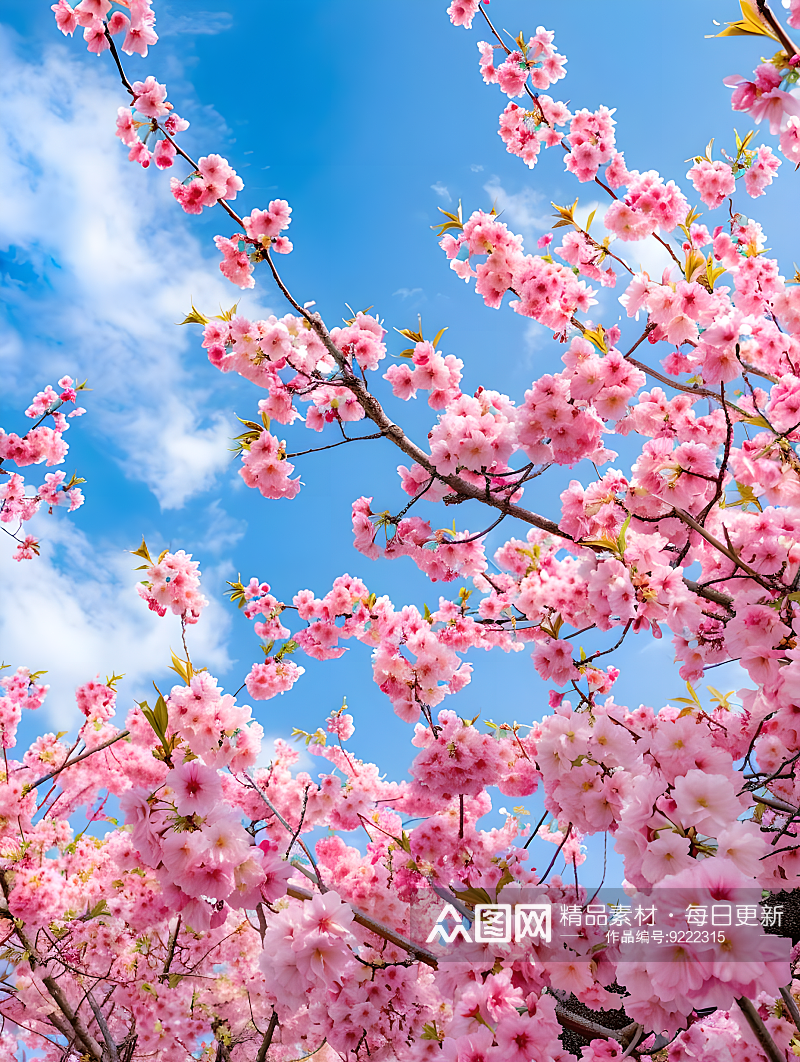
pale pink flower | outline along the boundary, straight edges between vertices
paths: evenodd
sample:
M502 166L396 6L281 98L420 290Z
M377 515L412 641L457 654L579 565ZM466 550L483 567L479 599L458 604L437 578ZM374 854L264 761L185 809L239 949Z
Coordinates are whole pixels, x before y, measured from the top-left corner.
M165 782L173 791L173 797L178 813L183 816L197 815L203 817L209 814L218 803L221 797L221 784L217 771L202 764L196 759L178 765L166 775Z
M724 829L731 821L735 821L744 809L729 778L718 774L707 774L699 769L688 770L686 775L676 779L672 795L677 805L677 814L680 820L686 827L695 826L699 832L712 836L720 829Z
M141 114L147 117L156 118L168 113L172 108L171 104L166 103L167 90L165 85L159 84L153 76L148 76L144 82L134 82L132 86L134 94L134 107Z
M50 8L54 11L56 22L58 27L64 35L72 35L77 27L78 23L74 10L67 2L67 0L57 0L59 1Z

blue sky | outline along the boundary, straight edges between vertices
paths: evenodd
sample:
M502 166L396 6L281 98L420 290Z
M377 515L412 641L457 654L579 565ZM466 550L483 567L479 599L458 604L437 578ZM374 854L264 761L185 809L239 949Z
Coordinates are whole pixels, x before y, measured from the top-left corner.
M133 550L143 534L153 548L184 548L200 561L210 606L191 633L192 654L234 691L260 653L249 625L223 596L226 579L256 575L285 600L307 586L321 596L342 571L361 576L373 591L418 604L457 594L458 584L429 587L407 560L371 562L352 549L350 501L362 494L375 496L375 509L400 508L399 454L383 442L310 456L296 463L305 486L295 502L269 502L243 486L228 447L238 428L234 415L253 416L259 395L249 384L221 375L206 362L197 328L176 327L191 302L211 313L241 296L219 273L212 237L232 232L220 210L189 218L172 202L165 174L131 165L113 133L116 108L126 102L108 55L96 58L57 31L48 4L0 2L0 151L6 173L0 209L2 425L18 431L31 394L66 373L89 381L88 416L70 430L68 468L86 476L86 505L71 518L40 517L36 527L44 542L41 560L17 566L0 543L0 654L7 663L48 669L52 690L41 729L65 729L74 719L73 687L93 676L124 672L120 701L127 705L165 679L169 648L179 646L178 621L149 614L134 592ZM448 325L442 348L466 361L464 391L484 384L519 399L534 377L560 369L560 350L544 329L506 310L490 311L449 269L432 231L440 207L499 208L529 248L550 226L551 202L597 202L592 190L564 172L562 152L544 152L534 172L506 153L495 129L506 98L480 81L476 43L485 33L451 28L443 0L407 0L401 5L362 0L285 4L224 0L212 12L183 0L155 3L161 40L146 59L125 60L131 81L153 73L191 126L183 142L194 157L215 151L227 157L246 183L236 206L244 213L279 196L292 204L294 252L281 266L298 301L314 300L330 327L352 308L373 306L388 328L415 326L419 313L427 336ZM679 0L668 5L574 0L545 4L493 0L491 17L514 34L545 23L568 58L568 76L552 91L575 107L616 107L617 141L630 168L654 169L686 186L686 161L715 136L720 147L751 127L731 110L723 76L749 72L771 46L767 39L706 40L718 22L738 17L736 0ZM307 673L290 694L255 706L268 735L287 735L292 725L314 730L346 696L356 723L355 750L396 776L405 772L408 731L372 682L368 652L357 644L338 662L301 661ZM546 712L546 692L526 654L480 656L470 685L448 704L461 714L528 721ZM617 701L658 705L682 692L668 639L655 644L639 637L624 648ZM769 245L792 271L787 218L795 214L796 184L786 162L768 198L753 202L740 191L736 206L764 223ZM556 516L559 492L580 469L547 475L524 499L537 511ZM239 306L251 318L286 310L264 273ZM387 398L386 408L422 441L435 418L421 401L404 405ZM618 319L618 292L604 290L594 316L608 327ZM491 522L463 506L456 523L474 532ZM285 431L292 450L315 444L301 426ZM742 681L732 668L711 681L728 689ZM507 523L489 537L490 553L514 530ZM655 270L659 260L643 248L638 260Z

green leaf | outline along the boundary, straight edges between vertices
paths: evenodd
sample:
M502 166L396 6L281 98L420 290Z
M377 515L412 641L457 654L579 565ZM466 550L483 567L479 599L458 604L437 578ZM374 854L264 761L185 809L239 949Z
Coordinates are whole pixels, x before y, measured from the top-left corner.
M463 223L462 204L460 199L457 213L449 212L440 207L436 208L448 219L446 222L431 226L432 229L439 229L437 235L441 237L446 232L452 229L459 230L463 230Z
M714 35L705 35L708 37L723 37L741 35L765 36L776 40L780 40L758 17L748 0L740 0L740 6L742 18L732 22L728 22L725 29Z
M617 540L617 545L620 555L624 554L626 546L626 535L631 519L631 515L629 514L620 529Z
M490 895L485 889L476 887L471 887L464 890L453 890L454 895L464 903L473 908L477 904L491 904L492 902Z
M432 345L435 350L439 342L445 331L447 331L449 326L443 326L437 333L432 342Z
M151 567L153 562L148 550L144 537L143 536L141 546L135 551L129 551L131 555L139 557L148 562Z
M220 315L215 315L215 319L228 322L232 319L236 312L239 304L238 300L229 310L223 311ZM205 321L201 323L208 323Z
M178 322L179 326L194 323L205 325L209 323L209 318L196 309L192 301L191 306L191 312L185 317L183 321Z
M162 695L159 693L154 712L155 719L163 734L166 735L169 722L167 706Z
M229 595L232 603L236 603L239 609L244 608L247 603L247 599L244 585L241 581L241 574L239 574L236 582L227 581L227 585L231 588L224 593Z
M593 343L602 354L608 353L608 347L605 340L605 330L602 325L598 325L595 329L584 329L583 333L583 338L587 339Z
M421 1040L428 1040L440 1042L444 1039L444 1033L438 1031L437 1027L435 1022L431 1021L424 1024L422 1032L420 1036Z
M189 685L194 673L194 670L190 660L184 660L171 651L172 663L170 667L184 682L187 687Z

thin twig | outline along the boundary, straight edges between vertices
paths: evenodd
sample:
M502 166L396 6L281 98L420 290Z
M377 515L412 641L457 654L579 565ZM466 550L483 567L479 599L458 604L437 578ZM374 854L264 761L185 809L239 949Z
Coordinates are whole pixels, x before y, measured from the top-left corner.
M646 364L626 355L626 360L639 369L665 385L677 390L694 396L711 398L721 405L726 405L745 419L751 415L732 402L713 390L697 385L690 386L669 378Z
M539 830L544 823L550 812L546 810L545 811L541 818L523 846L523 849L527 849L533 840L537 835Z
M326 892L327 888L324 884L315 859L312 853L299 836L295 835L293 829L271 801L247 772L243 771L242 773L247 785L252 788L289 833L295 838L293 842L298 844L309 860L317 876L317 883L322 893Z
M88 750L71 760L67 760L59 768L26 785L29 791L37 787L46 781L57 776L64 770L100 751L104 750L125 737L129 736L130 731L124 730L114 737L99 745L92 749Z
M170 967L171 963L173 959L181 926L182 917L179 913L174 930L170 937L168 944L167 954L162 972L158 978L162 982L168 980Z
M324 446L312 448L304 451L293 453L287 453L284 457L291 459L335 448L350 442L358 441L373 440L378 439L383 437L384 432L380 432L369 435L353 437L348 437L335 443Z
M558 856L566 843L571 833L573 824L570 822L564 836L555 853L548 867L538 882L539 885L543 884L554 865Z
M410 940L355 908L351 908L355 922L384 939L398 946L424 963L434 969L438 969L438 961L434 955L426 949L418 946ZM312 899L315 894L303 889L290 885L287 890L289 897L305 901Z
M284 857L287 861L293 847L302 829L307 809L309 792L311 788L311 782L305 786L304 791L301 811L297 827L293 833L289 844Z

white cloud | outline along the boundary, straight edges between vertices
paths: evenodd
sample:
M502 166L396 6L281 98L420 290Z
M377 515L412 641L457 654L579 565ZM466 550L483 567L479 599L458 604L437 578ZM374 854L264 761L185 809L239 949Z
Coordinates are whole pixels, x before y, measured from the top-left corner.
M205 551L220 555L232 549L235 544L242 539L247 529L247 521L235 519L222 509L219 500L215 499L206 510L208 524L204 534Z
M668 252L653 236L642 240L628 242L617 239L613 239L611 248L615 254L629 265L635 272L645 270L654 279L660 281L664 269L675 265ZM609 204L595 200L578 206L575 217L584 228L591 212L596 211L591 230L591 235L600 242L610 233L603 224L603 217ZM619 285L627 274L612 261L611 263L621 276ZM668 240L666 233L662 238Z
M530 365L534 363L534 355L544 348L552 346L552 330L547 329L537 322L533 320L529 320L526 325L523 336L523 340L527 356L526 363Z
M180 619L170 614L162 618L150 611L135 591L137 560L118 549L97 548L70 521L39 516L34 521L34 533L42 533L42 557L29 562L14 562L9 548L0 549L0 580L3 586L3 608L0 614L0 642L5 663L49 672L42 680L52 685L43 709L50 726L64 729L74 725L77 716L74 689L99 674L102 680L113 671L126 677L118 686L120 711L122 715L136 698L152 697L151 679L161 676L170 661L170 648L182 655ZM220 582L214 569L206 569L203 589L210 602L197 625L187 628L187 640L192 660L218 674L231 664L224 644L230 628L229 614L221 603L211 598L206 587Z
M486 168L482 165L476 164L471 164L470 168L473 173L482 172Z
M107 69L77 62L62 44L46 52L41 65L24 62L14 52L10 35L0 30L0 61L5 73L5 90L0 100L0 151L4 165L4 193L0 201L0 249L12 247L10 271L24 280L4 285L10 323L0 326L0 340L7 386L24 397L65 373L90 379L91 415L81 429L103 433L107 447L121 458L128 476L144 480L165 508L180 507L189 496L208 489L230 460L225 441L236 432L211 406L213 396L196 383L189 362L203 357L196 336L176 327L193 299L199 307L229 306L241 294L216 271L216 253L209 238L202 245L191 233L191 222L172 199L165 174L130 163L113 133L117 107L126 102ZM246 313L267 313L248 295ZM221 214L218 231L229 235L233 224ZM31 364L37 365L37 379L31 379Z
M497 211L503 215L502 219L512 231L522 235L528 252L535 251L535 245L538 234L548 229L551 223L548 216L540 214L538 210L542 203L542 195L530 188L523 188L519 193L513 194L506 191L498 177L494 176L482 187L493 199Z
M446 202L448 203L452 202L452 198L447 187L441 182L436 182L430 186L433 191Z
M392 296L397 296L406 299L422 293L422 288L417 287L411 289L404 287L394 292Z
M498 177L494 176L483 187L493 197L496 207L512 231L520 233L525 241L525 248L528 253L535 253L535 245L540 233L551 228L555 219L550 213L540 214L537 209L542 203L542 196L531 188L524 188L514 195L506 191ZM636 272L644 268L654 279L660 279L664 269L674 264L666 249L651 237L644 240L633 242L613 241L611 249ZM602 221L607 205L596 200L578 204L575 213L576 220L585 228L590 214L596 211L591 228L591 235L600 242L609 234ZM626 275L622 268L612 262L620 277L619 286L624 282ZM553 247L558 245L564 230L555 230Z
M197 11L190 15L173 15L168 11L158 10L158 32L160 37L166 37L180 35L214 35L229 30L233 24L233 16L228 12L215 12Z

